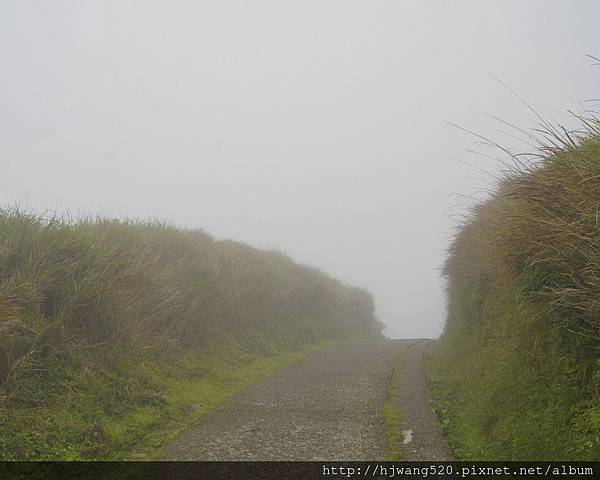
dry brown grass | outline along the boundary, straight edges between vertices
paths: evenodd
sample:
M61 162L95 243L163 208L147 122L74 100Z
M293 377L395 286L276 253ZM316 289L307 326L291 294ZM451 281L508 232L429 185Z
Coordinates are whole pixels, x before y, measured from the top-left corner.
M436 361L444 411L450 412L449 431L460 459L596 459L600 452L600 122L593 118L581 118L581 129L572 132L543 122L537 132L538 150L530 155L515 155L506 150L505 174L492 194L472 208L459 227L448 253L444 271L447 278L448 318Z
M14 209L0 211L0 396L34 404L41 402L37 378L51 376L50 365L62 365L83 371L116 362L123 352L150 352L157 357L168 351L203 351L221 346L245 351L264 352L294 349L322 340L346 337L380 335L380 325L375 319L372 298L368 293L348 287L319 271L299 265L278 252L256 250L237 242L215 240L203 232L181 229L163 223L92 219L76 222L67 219L45 218Z

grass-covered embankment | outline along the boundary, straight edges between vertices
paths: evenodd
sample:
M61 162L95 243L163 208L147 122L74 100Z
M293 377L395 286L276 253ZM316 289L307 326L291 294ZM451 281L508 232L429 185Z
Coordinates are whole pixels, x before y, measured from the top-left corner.
M600 125L597 120L584 120L584 132L560 135L554 130L535 164L509 173L493 195L473 209L453 241L445 266L447 279L448 315L444 334L430 356L429 366L436 406L458 459L600 459Z
M260 251L232 241L216 241L204 232L179 229L164 224L97 220L77 222L43 218L14 210L0 211L0 459L78 459L155 458L168 440L234 392L328 342L380 336L380 325L375 318L371 295L362 290L348 287L317 270L299 265L275 251Z

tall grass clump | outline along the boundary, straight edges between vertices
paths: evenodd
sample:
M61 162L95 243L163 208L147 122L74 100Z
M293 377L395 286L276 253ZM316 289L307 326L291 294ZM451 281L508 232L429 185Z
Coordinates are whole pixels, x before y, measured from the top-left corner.
M455 235L444 268L447 279L448 316L444 334L431 356L430 369L437 410L442 417L457 457L464 459L600 459L600 121L582 117L582 129L574 133L545 124L544 138L534 160L526 164L519 157L491 196L474 207Z
M380 324L375 318L372 298L368 292L347 286L317 270L300 265L279 252L254 249L235 241L218 241L201 231L181 229L162 223L95 219L79 221L43 217L14 208L0 210L0 457L6 459L47 458L123 458L147 433L192 404L203 408L238 380L234 370L258 362L266 372L268 359L326 341L380 336ZM195 388L199 398L188 398Z

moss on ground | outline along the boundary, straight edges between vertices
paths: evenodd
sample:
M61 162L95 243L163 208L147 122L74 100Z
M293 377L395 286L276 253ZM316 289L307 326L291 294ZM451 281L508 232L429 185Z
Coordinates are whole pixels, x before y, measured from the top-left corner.
M391 461L397 461L402 460L401 445L402 436L401 432L402 422L402 413L398 403L398 391L402 369L404 365L404 355L401 355L394 366L387 390L387 397L384 403L383 409L384 427L386 442L386 460Z

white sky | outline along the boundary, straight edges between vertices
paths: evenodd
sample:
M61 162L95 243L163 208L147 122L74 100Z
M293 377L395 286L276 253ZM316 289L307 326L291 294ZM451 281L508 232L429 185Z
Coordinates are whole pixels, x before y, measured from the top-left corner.
M463 151L476 145L473 137L446 124L450 121L511 145L528 148L503 135L492 114L528 129L536 124L533 115L493 77L497 77L522 94L546 119L570 123L565 109L599 96L600 72L584 54L600 55L600 2L583 0L327 1L57 1L0 0L0 204L26 200L32 209L138 217L157 217L257 246L278 248L301 262L316 266L349 283L368 288L375 296L378 314L393 337L437 336L444 321L444 296L439 270L453 225L453 194L472 194L490 183L455 157L495 170L498 165Z

